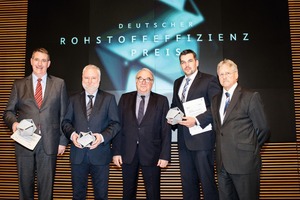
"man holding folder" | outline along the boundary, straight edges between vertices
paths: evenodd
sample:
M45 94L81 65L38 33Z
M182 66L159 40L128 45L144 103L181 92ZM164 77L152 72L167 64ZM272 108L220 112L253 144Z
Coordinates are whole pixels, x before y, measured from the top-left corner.
M173 130L178 129L178 142L180 165L183 193L183 198L186 199L193 200L200 199L200 182L205 199L213 200L218 198L218 193L214 178L214 157L215 133L211 130L196 134L191 134L189 129L195 126L199 126L203 129L212 123L212 116L210 110L210 103L213 96L220 92L220 87L216 77L198 71L198 64L199 64L194 51L188 49L181 52L179 58L181 67L185 75L177 79L174 83L172 104L171 105L172 108L176 107L185 112L184 107L184 103L193 100L198 99L203 97L206 107L206 111L196 116L186 116L177 124L172 126ZM172 124L170 120L167 121Z

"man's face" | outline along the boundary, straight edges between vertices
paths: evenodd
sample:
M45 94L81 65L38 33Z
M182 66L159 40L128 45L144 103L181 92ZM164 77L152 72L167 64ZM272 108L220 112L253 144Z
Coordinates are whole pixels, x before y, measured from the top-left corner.
M39 78L40 78L46 74L51 62L50 61L48 55L44 53L40 52L35 52L30 60L33 71L34 74Z
M190 76L191 75L197 70L198 64L198 60L195 59L192 53L188 53L190 54L182 55L180 58L180 64L182 69L186 76Z
M228 91L237 81L238 79L238 72L233 70L234 69L226 64L224 64L219 68L218 73L218 75L220 84L224 87L224 89Z
M136 82L136 86L138 93L142 94L146 94L150 93L151 90L153 85L153 77L150 72L143 70L139 72L136 77L137 77Z
M94 93L97 89L98 90L100 83L100 76L97 70L92 68L87 68L84 72L82 76L82 85L85 90L90 94Z

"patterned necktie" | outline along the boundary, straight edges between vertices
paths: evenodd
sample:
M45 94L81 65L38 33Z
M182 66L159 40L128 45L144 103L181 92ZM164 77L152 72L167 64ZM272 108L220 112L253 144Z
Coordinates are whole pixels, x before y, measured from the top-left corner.
M36 102L39 108L41 108L43 98L42 100L42 87L41 83L42 79L40 78L36 81L38 81L36 86L35 97Z
M95 95L86 95L89 97L89 101L86 108L87 112L87 118L89 121L89 118L91 114L93 105L92 100L94 96Z
M227 109L230 102L230 94L227 92L225 93L226 97L225 105L223 114L225 114Z
M143 118L144 114L145 99L145 96L143 95L141 96L142 100L141 100L139 105L138 116L138 123L140 124Z
M186 78L186 82L183 89L182 93L181 100L182 103L186 101L186 93L189 83L189 82L191 79L190 78Z

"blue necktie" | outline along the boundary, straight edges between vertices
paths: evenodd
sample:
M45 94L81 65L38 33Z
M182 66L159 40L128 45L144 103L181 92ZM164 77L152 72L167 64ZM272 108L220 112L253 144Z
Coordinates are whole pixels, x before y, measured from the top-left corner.
M225 93L226 97L225 105L223 114L225 114L227 109L230 102L230 94L227 92Z

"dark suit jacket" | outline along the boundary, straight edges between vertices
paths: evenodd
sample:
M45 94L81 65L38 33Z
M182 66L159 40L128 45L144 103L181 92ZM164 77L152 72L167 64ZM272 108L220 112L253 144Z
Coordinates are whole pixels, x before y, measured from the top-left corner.
M137 145L137 141L139 141L138 155L141 165L146 166L156 166L159 159L162 159L170 161L171 141L171 129L167 122L166 117L169 107L168 101L166 97L155 93L151 92L146 112L139 126L136 116L136 103L137 91L133 92L127 93L121 96L118 107L119 109L119 114L121 122L121 130L113 142L113 155L121 155L123 163L130 164L132 161L136 151Z
M70 97L70 100L65 118L62 124L62 128L68 139L74 131L78 133L91 131L94 133L101 133L105 141L99 145L96 149L91 150L88 148L84 148L82 149L75 147L72 142L71 149L71 164L80 164L83 160L86 150L89 154L89 159L92 164L97 165L105 165L110 163L112 157L111 152L111 141L119 131L120 127L117 106L115 98L113 95L108 93L101 90L98 90L91 114L89 120L87 120L86 110L85 91L76 94Z
M45 92L42 104L41 109L39 109L34 97L34 91L32 81L32 75L29 76L15 81L13 86L8 104L3 116L5 122L9 128L12 128L13 123L18 121L19 122L23 119L32 119L36 125L40 127L42 136L41 140L46 154L57 154L59 144L67 146L68 142L61 130L61 122L64 116L66 110L67 98L66 86L63 79L48 75L47 80ZM26 148L16 143L16 156L25 156L28 151Z
M221 124L219 110L221 102L222 93L215 96L212 103L212 112L214 119L214 129L216 130L217 140L216 144L217 160L217 169L220 170L223 164L225 169L230 173L235 174L247 174L259 167L261 163L260 154L260 148L268 138L270 133L263 106L259 93L243 89L238 85L233 94L222 125Z
M193 100L202 97L204 97L207 109L207 111L201 114L196 117L199 122L201 127L204 128L212 122L212 117L210 108L211 102L212 97L216 94L220 92L220 86L216 77L208 74L202 73L199 70L192 84L189 89L186 101ZM180 148L181 144L185 142L185 144L189 150L206 150L213 149L215 145L215 132L211 131L206 132L192 136L189 132L189 129L186 127L181 125L177 125L172 127L174 129L178 128L178 143ZM180 100L181 96L177 95L181 84L184 78L184 76L181 77L174 81L173 97L171 107L177 107L184 112L183 106Z

